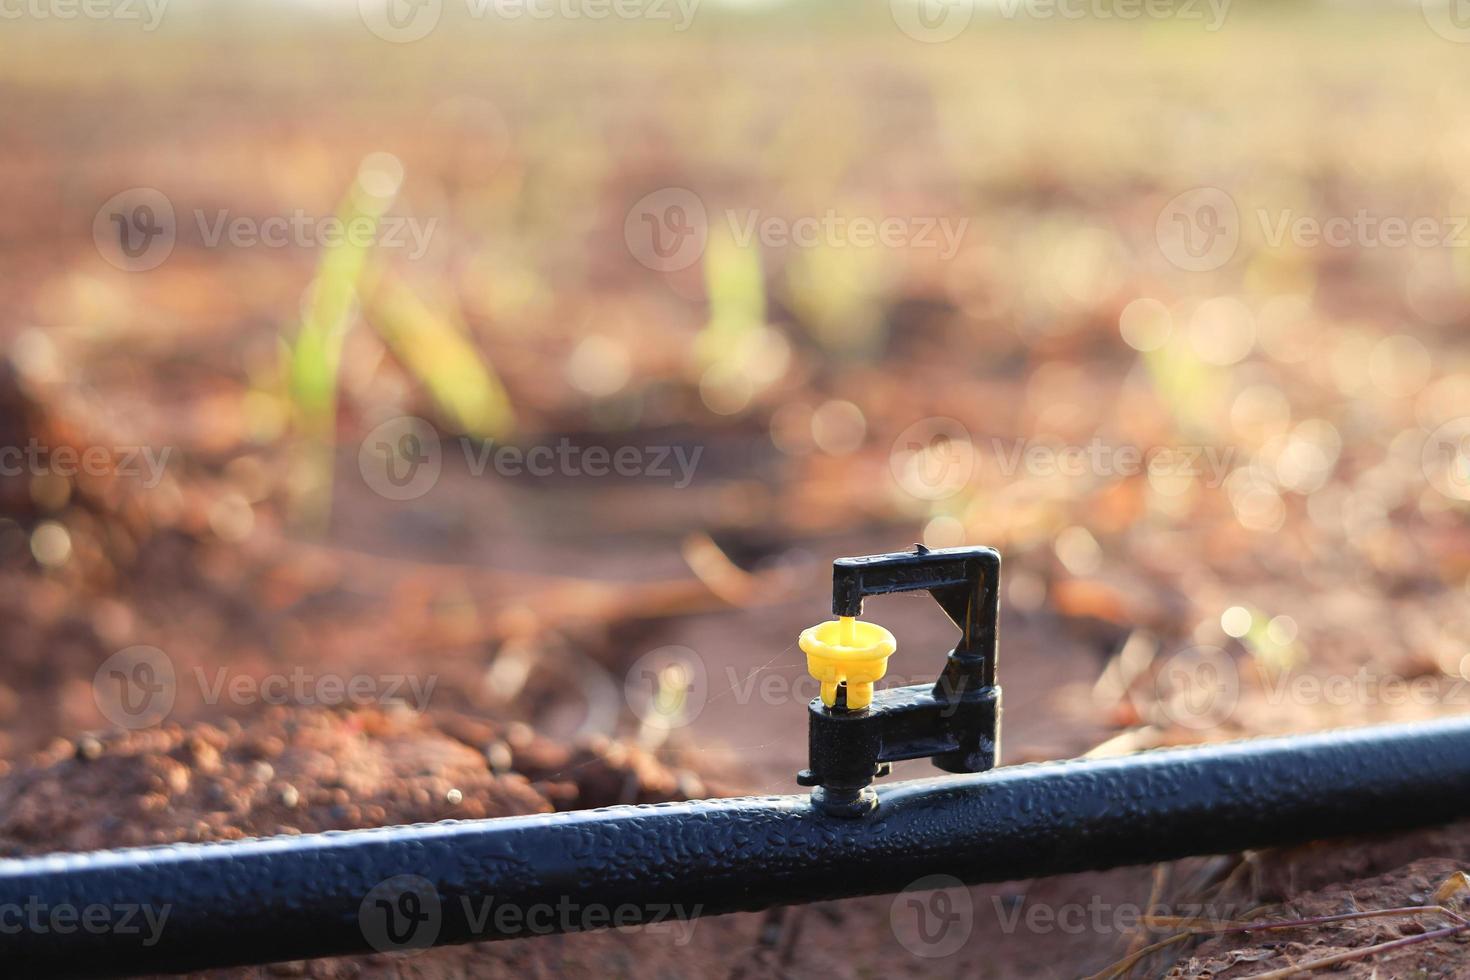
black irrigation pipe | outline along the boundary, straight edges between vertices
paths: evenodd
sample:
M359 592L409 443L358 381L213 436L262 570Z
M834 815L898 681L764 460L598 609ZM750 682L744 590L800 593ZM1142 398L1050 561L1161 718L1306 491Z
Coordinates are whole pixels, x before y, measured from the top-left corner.
M1431 824L1470 814L1470 717L1443 721L1143 753L1128 757L1030 765L895 784L881 790L878 810L858 820L826 816L802 796L727 799L209 844L0 860L0 974L7 976L104 975L186 970L516 936L899 891L922 876L944 872L971 883L1002 881ZM121 927L129 907L135 932Z

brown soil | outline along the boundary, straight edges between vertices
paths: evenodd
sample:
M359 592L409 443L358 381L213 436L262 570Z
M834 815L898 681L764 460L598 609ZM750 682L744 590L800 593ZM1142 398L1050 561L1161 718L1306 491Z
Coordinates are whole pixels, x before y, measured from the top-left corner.
M1178 963L1168 974L1169 978L1208 978L1234 980L1304 965L1341 954L1364 952L1368 947L1430 933L1464 922L1440 913L1428 912L1409 916L1354 919L1269 931L1267 939L1245 944L1238 935L1210 939ZM1253 921L1290 921L1369 911L1439 904L1434 896L1440 885L1462 872L1466 858L1422 858L1386 874L1348 881L1294 895L1287 901L1257 909ZM1430 939L1337 964L1330 976L1361 978L1444 978L1464 976L1470 960L1464 929L1451 937ZM1462 896L1445 904L1462 911Z

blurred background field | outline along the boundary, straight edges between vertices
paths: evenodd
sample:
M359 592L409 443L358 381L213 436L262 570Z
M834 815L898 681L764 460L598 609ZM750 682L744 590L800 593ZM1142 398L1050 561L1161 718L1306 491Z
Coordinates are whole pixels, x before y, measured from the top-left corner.
M830 558L909 546L994 545L1006 558L1002 669L1008 762L1460 712L1470 700L1470 350L1470 120L1464 40L1436 6L1326 4L1171 5L1169 16L1061 18L978 8L953 39L916 36L903 4L705 4L682 18L512 17L447 3L428 35L405 44L373 33L374 7L169 5L153 31L127 20L24 15L0 23L0 350L0 445L168 451L161 477L29 469L0 480L0 853L206 838L746 792L791 792L806 751L798 631L826 616ZM213 703L195 676L407 674L436 681L426 704ZM1121 957L1131 937L1000 935L991 921L985 944L953 962L992 974L1075 975ZM794 952L781 918L711 924L695 944L718 972L848 970L813 937ZM141 644L164 652L177 677L168 718L142 731L111 725L95 681L106 658ZM651 956L657 938L610 935L441 954L419 962L455 970L595 969L608 956ZM486 450L562 445L664 451L671 474L474 473ZM900 638L893 674L914 684L936 673L951 632L926 602L894 600L867 609ZM374 230L369 246L213 238L220 222L339 216ZM408 500L371 474L375 451L408 433L440 454L442 473ZM887 915L887 899L807 912L814 934ZM810 243L739 239L763 219L825 227ZM1365 214L1342 245L1278 230ZM646 235L690 227L704 244L669 260ZM1229 253L1181 251L1175 233L1224 228ZM852 220L898 221L898 243L855 244ZM1075 887L1148 896L1151 879L1128 872ZM887 940L873 951L894 974L933 967ZM1430 222L1423 242L1388 245L1384 219ZM1101 444L1109 461L1063 472L1047 462ZM1120 446L1163 462L1127 472ZM665 942L657 969L690 972ZM393 973L394 961L329 967Z

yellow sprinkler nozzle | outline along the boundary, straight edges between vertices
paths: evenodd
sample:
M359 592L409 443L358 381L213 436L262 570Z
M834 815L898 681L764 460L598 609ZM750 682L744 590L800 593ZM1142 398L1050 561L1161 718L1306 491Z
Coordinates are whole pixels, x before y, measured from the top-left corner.
M810 627L799 635L799 646L806 655L809 674L821 683L821 700L828 708L835 705L839 683L847 682L846 707L854 710L868 707L872 700L874 682L885 676L888 658L896 651L896 640L888 630L874 623L861 622L851 617L843 617Z

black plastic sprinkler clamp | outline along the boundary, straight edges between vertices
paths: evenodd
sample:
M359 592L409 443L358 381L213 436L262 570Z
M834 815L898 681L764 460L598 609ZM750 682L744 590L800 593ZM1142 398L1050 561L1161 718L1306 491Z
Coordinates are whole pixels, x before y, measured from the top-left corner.
M992 769L998 763L1002 690L996 682L1000 556L993 548L975 547L930 550L918 544L914 551L837 559L833 565L833 612L840 618L802 633L802 646L813 674L824 680L824 694L809 703L809 767L797 775L798 784L813 787L813 804L833 816L859 817L874 810L879 800L871 782L889 773L893 761L930 758L939 769L954 773L975 773ZM872 640L862 664L876 663L879 678L894 647L890 634L871 624L853 624L868 596L927 590L962 633L935 683L871 691L871 680L840 679L853 645ZM854 635L853 625L865 627L868 633ZM878 633L888 641L883 650Z

